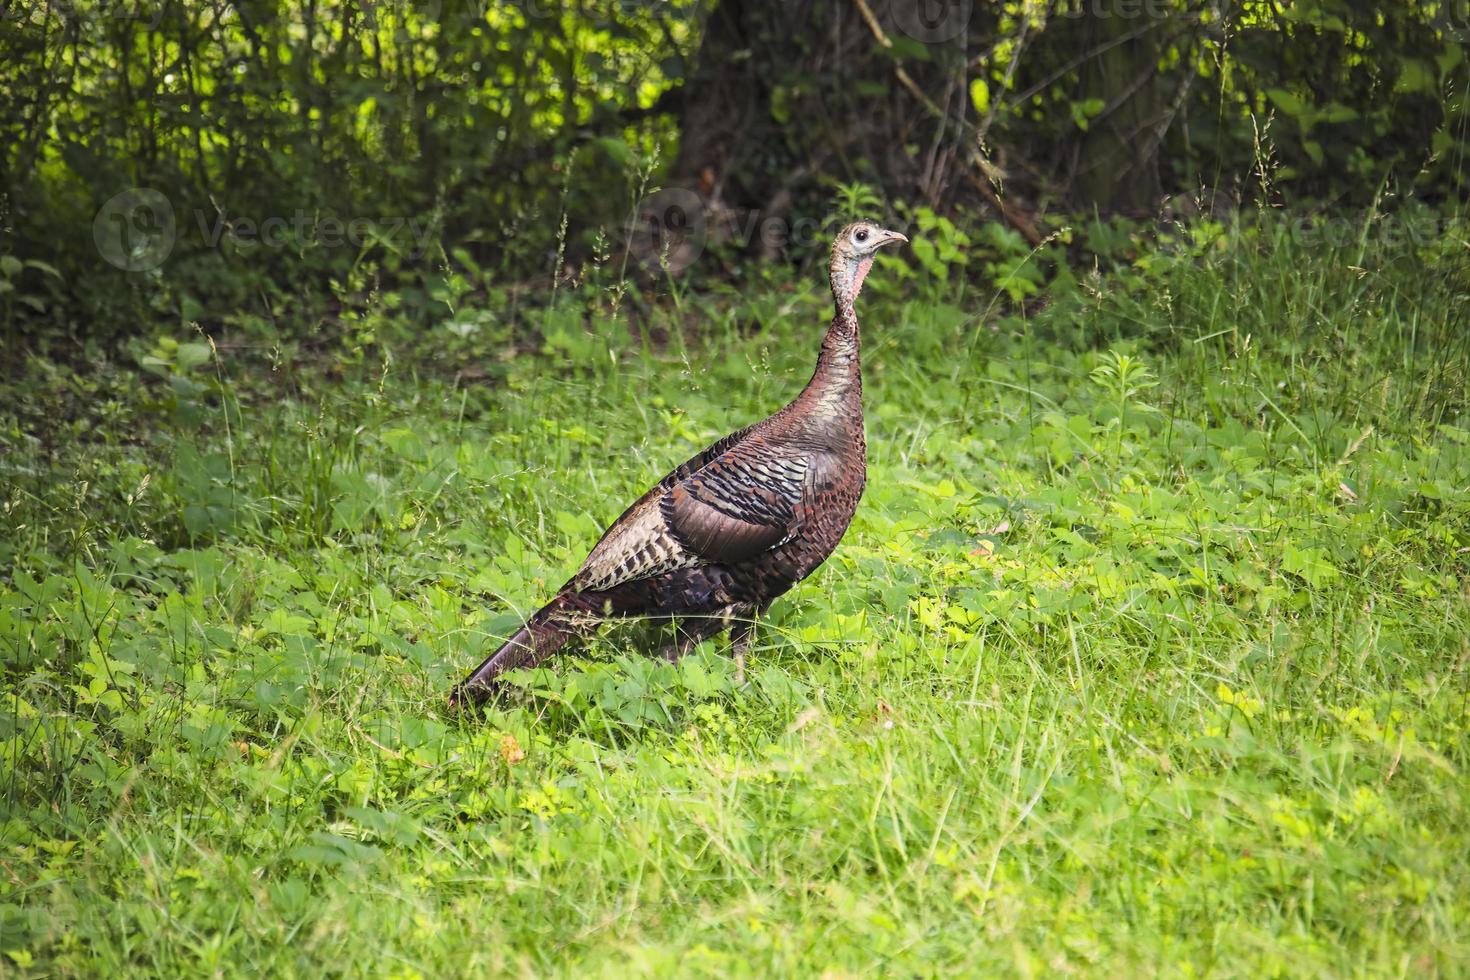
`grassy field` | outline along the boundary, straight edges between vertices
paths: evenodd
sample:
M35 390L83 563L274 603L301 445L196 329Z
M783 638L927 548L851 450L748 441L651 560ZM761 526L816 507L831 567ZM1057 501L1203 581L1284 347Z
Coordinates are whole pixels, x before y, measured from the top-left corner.
M450 715L445 692L576 566L605 523L677 459L781 405L806 380L828 312L822 283L772 283L743 294L681 294L642 340L626 319L583 326L571 295L542 320L538 354L509 356L494 312L327 355L297 346L214 350L185 328L86 372L33 360L10 371L0 401L0 737L0 975L453 976L470 971L575 975L1144 974L1192 976L1457 976L1470 969L1470 430L1465 227L1417 247L1363 229L1339 244L1274 228L1194 238L1077 285L1025 319L991 298L876 269L863 301L871 480L853 527L832 561L773 608L740 688L722 644L707 643L677 667L646 659L646 627L622 626L521 680L525 697L476 719Z

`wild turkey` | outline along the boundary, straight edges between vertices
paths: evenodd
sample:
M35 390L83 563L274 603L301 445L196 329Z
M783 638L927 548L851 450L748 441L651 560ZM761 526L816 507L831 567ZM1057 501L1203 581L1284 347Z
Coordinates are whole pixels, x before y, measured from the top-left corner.
M829 271L836 311L824 338L813 377L792 402L767 419L728 435L672 471L614 521L569 583L451 693L451 703L486 700L497 691L496 678L511 669L534 666L570 640L610 618L635 616L668 617L675 621L676 642L668 654L677 659L703 639L732 627L737 673L741 675L756 616L830 556L851 521L866 482L858 323L853 304L880 246L908 240L902 235L862 221L841 230L832 247Z

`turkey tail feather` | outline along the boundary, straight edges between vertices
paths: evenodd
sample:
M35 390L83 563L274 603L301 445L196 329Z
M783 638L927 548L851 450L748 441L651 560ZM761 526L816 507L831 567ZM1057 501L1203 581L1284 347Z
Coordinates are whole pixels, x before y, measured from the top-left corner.
M533 667L571 639L575 632L568 623L558 621L557 613L564 610L566 596L558 596L528 619L526 623L452 691L450 701L452 705L467 702L482 703L491 699L499 689L497 679L506 672L516 669Z

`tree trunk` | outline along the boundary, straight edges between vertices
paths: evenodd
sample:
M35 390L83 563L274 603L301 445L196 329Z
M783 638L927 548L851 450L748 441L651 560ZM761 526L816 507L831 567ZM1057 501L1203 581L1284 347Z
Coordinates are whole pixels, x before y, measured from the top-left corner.
M680 147L667 184L697 193L705 208L705 234L711 241L737 244L738 249L770 256L780 244L762 240L761 223L784 218L791 203L789 176L805 172L802 124L788 115L792 74L809 67L813 48L820 44L822 13L805 0L778 4L756 0L719 0L707 20L691 77L686 84L680 120Z
M1161 36L1167 20L1149 17L1150 5L1131 0L1096 0L1082 34L1087 49L1100 52L1082 66L1079 102L1095 98L1105 103L1101 112L1092 118L1081 140L1074 174L1073 195L1078 206L1103 213L1152 214L1162 196L1155 131L1167 109L1158 70Z

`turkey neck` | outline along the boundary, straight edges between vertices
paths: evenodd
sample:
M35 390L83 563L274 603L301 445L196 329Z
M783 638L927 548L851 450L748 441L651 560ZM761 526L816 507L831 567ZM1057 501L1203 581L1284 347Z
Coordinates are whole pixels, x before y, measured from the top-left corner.
M849 304L839 307L823 339L814 375L807 386L808 390L816 389L824 396L851 396L854 402L860 406L861 389L860 332L854 308Z
M860 333L854 302L871 263L871 256L850 267L841 266L834 260L831 270L831 282L836 310L822 343L814 374L794 403L813 424L830 435L845 435L843 442L863 444L861 393Z

